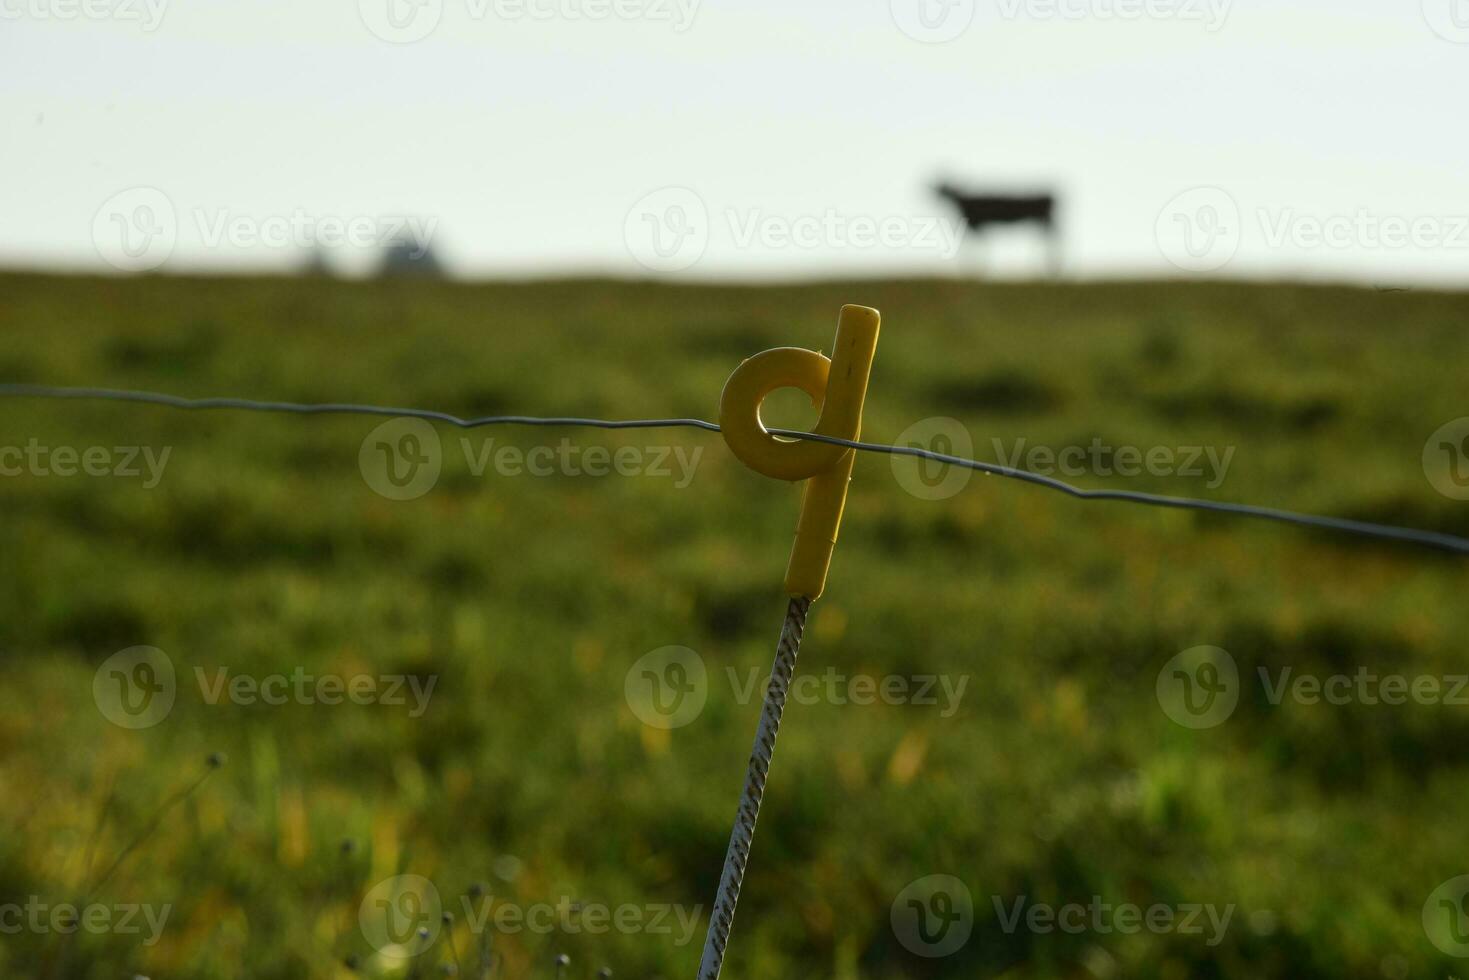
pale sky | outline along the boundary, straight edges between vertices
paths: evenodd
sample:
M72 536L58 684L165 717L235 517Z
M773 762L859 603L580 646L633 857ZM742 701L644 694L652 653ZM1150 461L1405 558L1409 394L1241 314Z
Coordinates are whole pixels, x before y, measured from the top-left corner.
M1068 276L1268 276L1469 285L1469 0L638 0L0 0L0 108L6 179L0 187L0 264L106 270L285 269L304 261L306 243L325 240L325 259L350 272L367 267L376 242L412 217L452 272L469 277L593 273L699 279L883 274L1039 274L1045 251L1035 230L1012 229L956 249L955 215L927 189L941 174L979 189L1056 190Z

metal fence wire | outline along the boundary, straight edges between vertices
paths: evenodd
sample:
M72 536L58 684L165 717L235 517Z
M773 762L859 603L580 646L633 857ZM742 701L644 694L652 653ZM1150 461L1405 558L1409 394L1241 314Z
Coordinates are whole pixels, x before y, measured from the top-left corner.
M1093 490L1081 488L1055 478L1020 469L924 449L845 439L803 431L772 428L769 432L787 438L827 443L869 453L913 457L1041 486L1086 501L1116 501L1150 506L1199 511L1278 522L1367 538L1419 546L1469 556L1469 539L1441 532L1304 513L1266 506L1111 489ZM418 418L468 429L493 426L587 427L603 429L647 429L692 428L712 432L722 431L715 422L690 418L615 420L578 417L551 417L501 415L466 418L432 410L347 403L300 403L227 397L191 398L146 391L8 383L0 385L0 397L131 402L188 410L234 410L301 415L357 415Z

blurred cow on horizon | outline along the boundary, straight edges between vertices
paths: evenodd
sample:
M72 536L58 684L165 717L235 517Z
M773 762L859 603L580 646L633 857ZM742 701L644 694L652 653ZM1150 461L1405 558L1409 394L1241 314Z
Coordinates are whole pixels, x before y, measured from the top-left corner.
M1058 276L1061 268L1060 243L1056 219L1057 199L1054 193L1024 196L970 193L946 181L940 181L932 187L935 194L953 203L959 211L968 230L980 234L992 225L1036 224L1046 236L1049 269L1052 276Z

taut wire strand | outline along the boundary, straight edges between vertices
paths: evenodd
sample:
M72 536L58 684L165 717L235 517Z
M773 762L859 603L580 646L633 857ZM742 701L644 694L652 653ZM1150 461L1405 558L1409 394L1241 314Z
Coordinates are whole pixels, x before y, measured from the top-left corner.
M1158 507L1198 511L1265 520L1436 549L1469 556L1469 539L1445 533L1292 511L1272 507L1120 490L1087 490L1041 474L918 448L851 440L795 430L773 428L768 431L789 438L828 443L863 452L918 458L1038 485L1086 501L1118 501ZM502 415L465 418L438 411L347 403L300 403L224 397L193 399L153 392L87 387L69 387L29 384L0 384L0 397L21 397L132 402L192 410L239 410L306 415L338 414L421 418L468 429L494 425L590 427L602 429L641 429L692 428L719 433L720 427L711 421L689 418L617 420L577 417L546 417Z

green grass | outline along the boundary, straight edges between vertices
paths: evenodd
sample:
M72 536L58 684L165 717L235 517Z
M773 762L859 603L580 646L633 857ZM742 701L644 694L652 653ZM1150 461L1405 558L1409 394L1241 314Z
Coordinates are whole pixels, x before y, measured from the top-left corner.
M711 433L440 429L445 472L425 497L391 502L368 488L357 455L377 419L285 417L97 403L4 400L0 445L171 447L164 480L26 475L0 478L0 902L72 902L215 751L230 762L163 820L92 900L172 907L159 943L122 935L0 935L4 976L338 978L349 954L375 964L356 915L367 889L398 872L427 876L451 905L481 880L504 902L710 905L759 708L723 680L767 669L785 604L779 588L798 506L797 490L746 471ZM731 978L1442 976L1456 968L1427 938L1419 917L1432 889L1469 869L1463 846L1469 707L1269 704L1255 671L1444 675L1469 672L1466 563L1439 554L1252 522L1073 499L979 474L950 500L925 501L903 490L887 458L859 459L827 595L814 607L800 672L968 678L957 712L917 705L795 704L788 710L725 973ZM1228 477L1079 477L1077 483L1245 501L1469 534L1469 506L1434 492L1420 462L1429 433L1468 412L1469 296L1284 285L867 283L755 288L588 282L497 285L279 280L72 279L0 276L0 380L428 407L451 412L715 417L721 383L741 358L771 346L828 344L841 303L869 303L885 313L863 434L886 441L928 416L961 419L982 459L996 459L994 444L1234 447ZM1211 903L1238 907L1219 945L1181 935L1004 932L992 905L1032 902ZM703 448L694 478L473 476L458 443L554 447L564 435L580 445ZM704 921L688 945L649 932L498 936L508 977L551 976L550 956L570 953L575 977L610 963L622 978L693 976ZM437 684L422 718L393 705L208 704L193 677L223 667L237 674L411 675ZM1206 643L1230 650L1248 684L1234 717L1198 732L1171 723L1154 695L1158 670L1179 651ZM93 674L116 651L142 643L167 651L181 682L168 719L141 732L114 727L93 703ZM936 872L962 878L976 903L973 938L950 958L917 958L894 938L889 910L908 882ZM645 727L623 697L629 667L667 644L696 649L713 677L703 714L672 732ZM460 921L453 941L466 960L475 940Z

